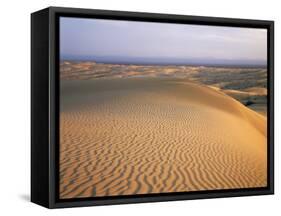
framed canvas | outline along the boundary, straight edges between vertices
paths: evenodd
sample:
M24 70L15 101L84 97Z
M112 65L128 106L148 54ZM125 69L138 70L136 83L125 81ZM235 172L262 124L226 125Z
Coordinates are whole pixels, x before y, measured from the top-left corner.
M50 208L194 199L273 194L274 172L273 132L274 120L274 74L274 21L221 18L82 9L51 7L31 14L31 126L31 202Z

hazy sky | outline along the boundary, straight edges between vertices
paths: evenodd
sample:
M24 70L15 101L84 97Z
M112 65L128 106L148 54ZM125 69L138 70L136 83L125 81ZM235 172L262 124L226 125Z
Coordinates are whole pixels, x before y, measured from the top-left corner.
M173 24L129 21L120 21L96 19L76 18L70 18L62 17L60 20L60 53L62 59L89 59L99 57L106 59L114 58L119 59L141 59L145 58L168 59L166 58L176 59L197 60L211 62L209 61L258 62L266 62L267 56L267 33L266 29L204 26L200 25Z

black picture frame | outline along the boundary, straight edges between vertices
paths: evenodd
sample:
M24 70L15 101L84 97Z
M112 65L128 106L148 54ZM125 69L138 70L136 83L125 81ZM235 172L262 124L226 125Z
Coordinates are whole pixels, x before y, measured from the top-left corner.
M210 198L230 197L274 194L274 21L272 21L208 17L162 14L99 10L55 7L51 7L32 13L31 18L31 201L48 208L54 208L88 206L132 203L197 199ZM268 140L267 165L268 171L267 178L268 182L267 187L263 188L233 189L206 191L185 192L140 195L132 195L108 197L88 198L77 198L60 200L58 196L58 190L59 174L58 176L59 142L58 130L59 122L59 43L58 37L59 27L58 18L61 16L68 17L80 17L153 22L177 23L203 25L226 26L261 28L267 28L267 52L268 58L267 62L268 84L268 123L267 128Z

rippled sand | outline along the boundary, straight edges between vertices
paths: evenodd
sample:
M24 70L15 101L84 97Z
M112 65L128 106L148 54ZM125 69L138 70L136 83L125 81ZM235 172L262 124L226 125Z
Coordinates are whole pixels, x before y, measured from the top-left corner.
M184 79L162 78L126 78L128 79L96 80L67 80L61 81L60 147L60 198L107 196L189 191L255 187L265 187L267 181L266 118L221 92L211 88L189 82Z

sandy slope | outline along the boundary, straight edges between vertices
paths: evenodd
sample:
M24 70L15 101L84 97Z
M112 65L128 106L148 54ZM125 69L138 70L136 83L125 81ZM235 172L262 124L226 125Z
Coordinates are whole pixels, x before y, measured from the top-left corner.
M60 194L61 198L135 194L232 188L259 187L266 186L266 119L228 96L211 88L194 84L183 80L171 79L136 78L132 79L61 81L61 113Z

